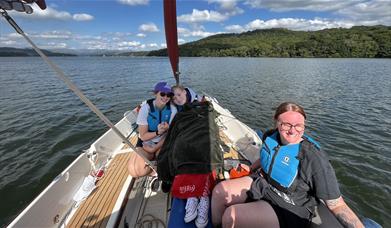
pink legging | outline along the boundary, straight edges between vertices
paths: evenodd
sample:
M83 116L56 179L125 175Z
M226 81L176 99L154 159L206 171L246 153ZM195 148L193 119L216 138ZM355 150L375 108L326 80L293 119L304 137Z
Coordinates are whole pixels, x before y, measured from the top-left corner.
M250 189L252 178L246 176L241 178L229 180L221 182L213 189L211 202L212 214L212 223L216 226L221 224L223 228L230 227L254 227L277 228L279 227L278 219L273 209L268 202L262 200L249 203L244 203L247 197L246 191Z

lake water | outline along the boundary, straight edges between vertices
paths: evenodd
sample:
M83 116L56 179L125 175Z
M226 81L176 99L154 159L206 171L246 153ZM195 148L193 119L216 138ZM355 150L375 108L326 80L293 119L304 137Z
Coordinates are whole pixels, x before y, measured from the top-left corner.
M295 101L303 105L307 113L308 133L318 140L330 157L346 201L357 214L374 219L385 227L391 227L391 68L391 59L291 59L269 58L181 58L182 82L199 92L205 92L216 97L222 105L250 127L263 130L271 127L274 108L284 101ZM55 75L41 59L36 57L26 58L0 58L0 226L6 225L66 167L85 149L108 129ZM119 121L125 112L151 96L150 90L155 82L162 80L174 83L167 58L85 57L52 58L95 104L114 122Z

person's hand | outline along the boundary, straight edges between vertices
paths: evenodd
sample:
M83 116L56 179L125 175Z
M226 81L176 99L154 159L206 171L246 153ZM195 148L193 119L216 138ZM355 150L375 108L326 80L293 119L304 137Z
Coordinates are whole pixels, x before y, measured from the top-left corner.
M159 134L160 135L167 131L169 127L169 124L166 122L162 122L164 123L160 123L158 126L158 130Z

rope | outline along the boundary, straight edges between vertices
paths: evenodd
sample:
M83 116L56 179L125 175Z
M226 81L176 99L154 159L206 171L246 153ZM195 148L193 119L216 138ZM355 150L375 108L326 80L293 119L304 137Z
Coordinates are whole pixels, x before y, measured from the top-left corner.
M153 170L154 170L152 163L142 154L138 152L134 146L131 143L114 125L81 91L64 73L60 68L56 65L36 46L23 31L17 24L8 14L4 9L0 9L1 14L16 31L18 33L22 35L33 48L51 68L56 72L58 77L67 85L69 89L73 91L92 111L109 127L131 148L141 157L143 158L145 163Z
M160 219L156 217L151 214L145 214L139 219L135 225L136 228L144 228L149 227L147 228L158 227L156 228L162 227L166 227L166 224ZM146 219L149 217L151 217L151 219ZM159 226L160 225L162 226Z
M142 215L137 221L135 225L136 228L147 228L145 227L152 228L154 224L155 226L155 227L159 228L160 226L158 225L162 225L165 228L166 226L165 222L151 214L144 214L146 207L150 198L152 194L152 190L150 188L149 195L145 197L145 202L142 206L142 209L139 210L139 214L138 217L140 214ZM150 180L152 181L146 181L150 179L146 178L145 184L148 186L154 179ZM151 219L146 219L149 217L151 217Z

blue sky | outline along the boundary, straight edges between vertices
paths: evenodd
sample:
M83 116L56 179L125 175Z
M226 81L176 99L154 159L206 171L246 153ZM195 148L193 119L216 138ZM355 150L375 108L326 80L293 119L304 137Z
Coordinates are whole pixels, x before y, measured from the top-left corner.
M164 48L165 43L162 0L46 0L47 9L42 11L36 5L32 6L34 10L33 14L20 13L13 10L9 12L26 33L42 48L49 49L101 49L127 51L140 51ZM294 30L319 30L327 28L341 27L348 28L355 25L391 25L391 0L284 0L177 0L178 39L180 44L196 40L219 33L238 33L250 30L282 27ZM27 43L19 35L14 32L5 20L0 18L0 47L28 47Z

